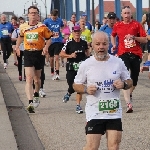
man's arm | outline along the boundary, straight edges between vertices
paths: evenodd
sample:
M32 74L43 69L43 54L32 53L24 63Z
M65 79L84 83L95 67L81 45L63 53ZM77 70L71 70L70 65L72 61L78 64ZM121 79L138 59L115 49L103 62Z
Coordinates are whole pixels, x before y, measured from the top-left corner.
M19 48L20 44L23 42L24 38L25 37L19 36L18 37L16 43L16 49Z
M85 94L85 93L90 95L94 95L97 90L97 87L94 85L87 86L83 84L78 84L74 83L73 85L73 89L78 93Z
M114 48L116 47L116 37L115 37L111 35L111 42Z
M74 83L73 85L73 89L78 93L79 93L83 94L87 92L87 87L86 86L82 84L78 84Z
M51 38L46 40L45 41L45 45L43 49L43 52L45 56L48 52L48 49L51 44Z
M134 37L135 40L141 43L147 43L147 37Z
M67 58L76 58L76 53L75 52L71 54L65 54L67 53L63 50L62 49L59 55L60 57Z
M16 43L16 50L17 56L20 56L20 48L19 47L22 42L23 42L24 38L25 37L18 36Z

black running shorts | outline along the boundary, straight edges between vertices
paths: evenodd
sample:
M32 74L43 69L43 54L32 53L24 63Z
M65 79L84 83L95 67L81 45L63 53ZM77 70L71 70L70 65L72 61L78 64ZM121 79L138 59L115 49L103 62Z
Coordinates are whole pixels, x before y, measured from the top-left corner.
M62 50L63 44L64 43L57 42L55 43L54 43L50 45L48 50L50 57L54 57L54 55L59 55L60 51Z
M87 123L86 128L85 126L85 131L86 135L89 134L100 134L104 135L107 130L113 130L122 131L122 125L121 118L117 119L93 119L88 122Z
M24 53L24 67L35 67L35 70L39 70L42 69L43 65L43 59L42 50L38 51L31 51L25 50Z

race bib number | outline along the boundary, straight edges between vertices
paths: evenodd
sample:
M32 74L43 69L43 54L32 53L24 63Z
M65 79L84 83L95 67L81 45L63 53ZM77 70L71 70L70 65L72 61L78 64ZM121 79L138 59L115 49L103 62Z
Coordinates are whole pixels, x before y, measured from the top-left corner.
M51 38L59 38L59 32L53 32L53 37Z
M9 34L8 30L2 30L2 34L5 35L9 35Z
M30 33L26 33L26 38L27 42L37 42L38 40L38 32L28 32Z
M81 35L81 39L85 41L87 41L87 39L85 35Z
M76 63L74 61L73 66L74 70L77 71L78 71L79 67L82 62Z
M117 99L112 99L108 100L99 100L99 111L103 113L116 113L119 108L119 100Z
M131 48L135 46L136 46L136 44L135 40L131 39L126 39L124 40L125 48Z

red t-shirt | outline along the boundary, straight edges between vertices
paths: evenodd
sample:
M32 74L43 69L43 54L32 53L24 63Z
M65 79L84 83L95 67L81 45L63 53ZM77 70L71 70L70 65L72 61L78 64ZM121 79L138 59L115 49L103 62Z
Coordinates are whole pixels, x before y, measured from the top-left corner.
M132 20L129 24L125 24L122 22L118 22L114 25L113 29L112 34L113 37L118 36L119 39L118 44L118 56L119 56L126 52L130 52L136 55L140 56L141 59L142 57L142 50L140 46L140 43L137 41L131 40L129 41L125 40L125 36L129 34L132 35L134 35L136 37L146 37L146 35L145 31L140 23L134 20Z

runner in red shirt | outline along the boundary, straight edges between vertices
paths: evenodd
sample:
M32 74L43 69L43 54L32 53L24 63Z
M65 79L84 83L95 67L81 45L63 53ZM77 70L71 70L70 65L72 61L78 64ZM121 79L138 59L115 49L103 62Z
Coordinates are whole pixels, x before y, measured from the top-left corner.
M125 6L122 10L122 15L123 21L118 22L114 25L112 33L111 40L113 47L113 49L116 49L115 40L117 39L114 37L118 36L119 40L118 51L118 55L124 62L128 70L130 69L131 73L131 78L133 81L133 85L130 90L124 90L124 97L127 104L127 111L125 112L129 113L133 112L131 101L132 97L132 93L136 86L138 81L138 78L140 70L140 66L142 55L142 50L140 46L140 43L146 43L147 41L146 35L145 31L139 22L136 21L131 19L132 13L131 15L131 10L129 6Z

